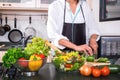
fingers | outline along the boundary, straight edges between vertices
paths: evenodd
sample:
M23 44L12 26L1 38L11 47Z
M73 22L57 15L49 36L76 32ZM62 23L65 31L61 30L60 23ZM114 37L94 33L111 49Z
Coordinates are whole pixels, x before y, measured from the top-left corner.
M86 49L87 54L92 55L93 54L92 50L93 49L88 46Z
M90 44L89 44L92 49L94 54L96 54L97 53L98 45L96 41L91 41Z
M90 47L92 48L94 54L96 54L97 53L98 45L94 45Z
M78 51L83 52L86 54L91 55L93 54L92 49L92 48L85 44L85 45L78 46Z

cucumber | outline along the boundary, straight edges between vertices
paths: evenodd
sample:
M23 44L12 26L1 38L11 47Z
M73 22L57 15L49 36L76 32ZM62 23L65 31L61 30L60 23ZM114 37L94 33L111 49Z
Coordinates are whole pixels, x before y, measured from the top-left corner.
M112 65L108 65L109 70L110 68L110 73L120 73L120 65L110 64ZM101 69L105 66L99 66L100 70Z
M108 66L110 70L110 73L120 73L120 65L115 65L113 64Z

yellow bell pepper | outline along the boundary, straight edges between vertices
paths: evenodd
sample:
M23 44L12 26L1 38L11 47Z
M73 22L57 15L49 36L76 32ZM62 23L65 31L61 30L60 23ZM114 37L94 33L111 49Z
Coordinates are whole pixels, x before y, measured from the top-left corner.
M29 61L30 59L28 66L31 72L32 71L38 71L41 66L42 66L43 60L38 56L34 54L32 56L31 54Z

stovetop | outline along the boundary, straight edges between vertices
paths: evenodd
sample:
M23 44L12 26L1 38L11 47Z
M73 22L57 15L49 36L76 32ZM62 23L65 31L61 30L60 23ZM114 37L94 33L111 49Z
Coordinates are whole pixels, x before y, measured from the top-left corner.
M22 43L17 43L5 42L0 42L0 45L6 45L2 47L1 46L0 51L5 51L9 49L9 48L20 47L22 48L22 46L23 48Z

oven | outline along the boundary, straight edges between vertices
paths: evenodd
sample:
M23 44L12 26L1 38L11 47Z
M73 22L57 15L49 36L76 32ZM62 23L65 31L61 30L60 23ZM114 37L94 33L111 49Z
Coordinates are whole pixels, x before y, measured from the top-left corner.
M98 47L99 45L98 50L98 57L108 57L111 61L112 63L116 63L114 62L120 58L120 36L114 36L106 35L108 36L103 35L105 36L101 36L99 41L98 42Z

